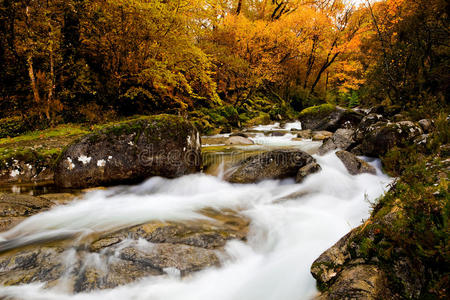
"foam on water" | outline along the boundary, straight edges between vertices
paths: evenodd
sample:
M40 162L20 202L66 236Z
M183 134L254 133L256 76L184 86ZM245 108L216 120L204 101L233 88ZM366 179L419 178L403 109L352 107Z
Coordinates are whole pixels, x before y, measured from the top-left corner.
M61 288L44 289L44 284L31 284L18 286L0 287L0 296L9 296L21 299L105 299L200 300L204 299L231 300L240 299L253 300L306 299L316 293L315 282L309 271L311 264L318 256L352 228L360 224L361 220L368 217L370 204L366 199L373 200L382 194L391 179L381 173L377 161L370 162L379 169L377 175L366 174L351 176L333 152L323 156L315 156L323 170L310 176L301 184L295 184L293 180L270 180L254 184L241 185L227 183L218 178L201 174L190 175L171 180L155 177L137 186L119 187L91 192L84 197L68 205L57 207L29 218L11 230L0 235L3 240L15 240L18 245L27 241L67 233L85 233L108 231L154 220L177 221L205 218L196 212L203 208L210 207L218 209L229 208L237 210L251 219L250 231L247 242L231 241L227 243L222 267L203 271L181 280L175 270L167 270L167 276L150 277L125 286L110 289L72 295ZM92 256L86 263L102 264L97 256ZM148 243L140 241L139 247L148 247Z

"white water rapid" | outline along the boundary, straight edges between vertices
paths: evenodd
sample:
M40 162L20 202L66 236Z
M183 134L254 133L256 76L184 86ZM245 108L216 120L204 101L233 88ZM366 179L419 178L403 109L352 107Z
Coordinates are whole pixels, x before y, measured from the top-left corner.
M149 277L131 284L111 289L75 294L68 293L59 287L44 288L44 283L16 286L0 287L0 295L20 299L46 300L85 299L133 299L170 300L174 299L193 300L270 300L309 299L316 293L315 282L309 271L312 262L324 251L369 215L370 203L384 192L392 179L381 173L378 160L370 162L377 167L377 175L366 174L351 176L333 152L323 156L314 155L323 170L318 173L311 175L301 184L295 184L294 180L269 180L255 184L230 184L216 177L203 174L196 174L170 180L157 177L148 180L140 185L93 191L67 205L57 207L29 218L11 230L0 235L2 241L13 241L18 244L25 244L31 241L69 234L78 234L109 231L154 220L181 221L205 217L195 211L210 207L217 209L231 208L250 218L251 222L248 242L229 241L226 246L227 258L223 259L221 267L202 271L182 279L170 272L167 276ZM273 145L276 137L266 137L268 144ZM263 137L259 136L258 143L263 143ZM300 196L286 197L295 193Z

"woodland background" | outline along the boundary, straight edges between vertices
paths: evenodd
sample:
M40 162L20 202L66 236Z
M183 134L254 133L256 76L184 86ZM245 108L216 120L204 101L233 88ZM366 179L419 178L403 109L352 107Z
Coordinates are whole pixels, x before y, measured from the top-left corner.
M9 122L19 131L44 128L70 122L97 123L137 114L171 113L189 116L205 133L217 126L239 126L254 118L293 119L300 110L313 105L328 103L351 107L376 104L395 105L424 116L446 105L449 92L449 44L448 2L444 0L385 0L357 4L344 0L111 0L0 0L0 116L5 124Z

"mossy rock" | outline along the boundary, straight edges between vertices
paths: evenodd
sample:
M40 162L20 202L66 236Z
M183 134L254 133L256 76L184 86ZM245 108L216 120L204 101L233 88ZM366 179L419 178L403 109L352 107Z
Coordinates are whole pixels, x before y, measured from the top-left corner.
M323 104L321 105L320 105L309 107L305 109L300 112L299 117L311 116L320 118L321 117L325 117L336 109L336 106L331 104Z
M304 109L299 115L299 119L302 124L302 129L320 130L333 131L333 132L340 128L351 128L355 127L360 123L363 118L363 115L354 111L329 104L324 104L315 106Z
M258 116L253 118L249 120L245 123L245 126L251 127L252 126L262 125L266 125L271 123L270 115L267 113L260 112Z
M175 177L199 171L201 164L201 145L199 133L193 124L180 117L172 115L156 115L139 118L131 121L126 121L104 128L99 131L87 135L74 142L65 149L58 160L55 167L55 182L58 186L66 188L80 188L96 186L138 182L152 176Z

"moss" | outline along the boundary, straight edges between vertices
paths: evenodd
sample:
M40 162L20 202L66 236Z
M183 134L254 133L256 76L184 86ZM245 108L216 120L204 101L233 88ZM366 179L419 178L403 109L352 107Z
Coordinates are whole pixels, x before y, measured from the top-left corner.
M271 122L270 115L267 113L260 112L258 116L251 119L247 121L245 125L250 127L251 126L262 125L266 125L270 123Z
M66 137L87 134L89 131L81 126L68 124L69 125L61 125L54 128L49 129L45 130L40 130L27 133L23 135L12 138L4 138L0 139L0 145L15 143L19 143L37 141L44 139Z
M300 117L309 116L317 116L317 117L326 115L332 112L336 109L336 106L331 104L324 104L320 105L309 107L301 111L299 115Z

